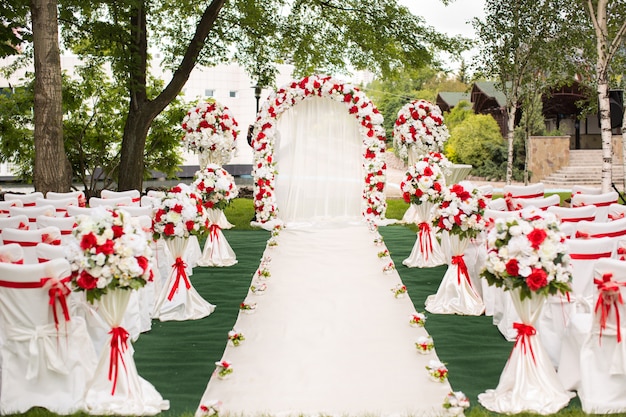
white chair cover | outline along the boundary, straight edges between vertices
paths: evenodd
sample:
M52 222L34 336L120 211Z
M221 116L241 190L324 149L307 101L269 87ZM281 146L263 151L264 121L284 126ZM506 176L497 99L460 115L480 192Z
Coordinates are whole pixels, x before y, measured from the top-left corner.
M45 196L40 192L34 192L27 194L17 194L8 192L4 194L4 200L6 201L19 200L22 204L22 206L26 207L31 206L35 206L37 198L42 198Z
M626 215L626 205L621 204L617 203L612 203L609 207L608 214L607 216L609 221L612 221L624 218Z
M0 414L24 413L32 407L39 406L61 415L68 415L83 409L85 388L95 369L96 357L88 336L84 321L80 318L67 315L61 302L70 291L63 282L70 277L70 264L64 259L57 259L46 263L30 265L19 265L0 263L0 320L4 342L1 347L2 357L2 378L0 398ZM52 285L59 289L54 299L55 315L50 305L51 297L48 290Z
M114 199L122 197L130 197L133 205L139 206L141 199L141 194L139 190L115 191L104 189L101 192L101 198L106 199Z
M626 337L626 325L623 319L626 312L623 301L626 296L626 263L617 260L607 259L602 259L597 261L594 271L594 278L598 291L596 309L593 317L591 329L581 347L580 360L580 386L578 392L584 412L593 414L622 413L626 412L626 341L622 338Z
M99 301L99 312L111 330L110 343L105 343L93 378L88 387L85 398L86 408L89 414L104 415L114 414L121 415L154 415L169 408L169 401L163 399L154 386L140 376L137 371L133 357L134 349L128 341L128 332L121 325L132 291L117 289L105 294Z
M626 235L626 218L608 222L602 222L594 221L596 222L581 221L576 224L575 230L573 236L574 238L585 239L591 239L603 237L622 238Z
M579 194L584 194L597 195L602 194L602 189L601 187L597 187L580 185L573 185L572 188L571 192L571 196L573 196Z
M23 215L27 216L30 224L31 229L37 229L36 220L37 216L45 216L56 217L56 210L54 206L50 205L46 205L44 206L36 206L14 207L9 207L9 213L11 217L18 215Z
M596 213L597 210L595 206L591 205L590 206L570 207L560 207L552 206L547 208L547 211L555 215L560 222L560 230L569 237L575 232L576 223L580 221L588 221L592 222L595 221Z
M38 262L40 263L49 261L53 259L61 258L65 258L66 252L65 248L61 245L53 245L45 243L38 243L35 248L36 248L36 254Z
M436 294L428 296L425 303L425 309L431 313L438 314L483 315L485 307L480 296L474 287L464 258L464 254L470 242L466 237L462 239L458 236L443 232L442 235L442 241L444 252L448 253L450 257L449 265Z
M18 244L14 243L12 244L4 244L0 245L0 262L21 264L23 263L24 253L22 247Z
M493 186L489 184L485 184L485 185L478 186L476 187L481 193L485 199L491 200L493 196L494 188Z
M68 216L73 216L75 217L79 215L85 215L89 216L91 214L92 210L91 208L87 207L79 207L71 206L67 207Z
M79 206L78 197L69 197L62 199L52 199L40 198L36 200L36 206L45 206L50 205L55 207L55 213L56 217L63 217L67 216L67 207L72 205L75 206Z
M57 245L61 245L61 235L60 231L57 227L51 226L46 228L32 230L8 229L4 229L2 233L3 242L6 244L12 243L16 243L23 247L24 255L24 263L29 264L39 263L37 258L36 247L38 243L47 243Z
M522 301L518 290L513 290L511 298L522 322L514 324L518 333L514 347L501 375L497 387L478 395L479 402L487 409L498 413L509 414L515 414L526 411L534 412L540 414L550 414L555 413L567 405L573 394L564 390L547 355L535 333L534 324L541 313L542 307L545 301L543 297L537 297L527 298Z
M94 207L102 206L107 207L119 207L130 206L134 205L133 201L131 197L106 198L91 197L89 200L89 207L93 208Z
M575 207L592 205L597 206L596 221L601 222L606 222L608 218L609 205L617 202L618 198L618 193L614 191L595 195L591 194L577 194L572 196L571 201L571 206Z
M223 234L222 229L229 229L233 227L227 220L222 210L216 209L207 209L210 223L210 229L209 234L206 239L202 255L197 261L197 266L206 266L225 267L235 265L237 262L236 255Z
M487 202L487 206L489 209L501 211L505 211L508 209L505 198L498 198L496 199L488 200Z
M522 198L514 199L514 204L520 208L524 208L533 206L539 209L545 210L550 207L558 207L560 204L560 196L557 194L553 194L547 197L531 198Z
M126 206L122 207L122 209L134 217L143 216L147 216L152 217L153 213L153 210L151 206Z
M203 299L196 291L188 277L184 263L183 257L189 242L189 238L172 238L165 241L170 253L174 259L170 269L169 278L161 290L157 298L153 315L154 318L158 318L162 321L170 321L174 320L178 321L199 319L209 315L214 311L215 306Z
M28 230L31 228L28 216L24 215L17 215L9 217L0 217L0 233L5 229L9 228L14 229Z
M84 192L79 190L74 191L66 192L56 192L50 191L46 193L45 198L50 200L55 199L63 199L71 197L77 198L80 207L85 207L86 203L86 200Z
M594 240L568 239L566 243L571 260L572 270L572 290L568 296L560 295L548 296L546 304L537 323L537 329L543 345L555 367L559 367L563 340L572 316L576 314L590 314L592 310L593 282L593 266L598 259L612 257L615 243L611 238L599 238ZM567 367L578 365L567 362L563 365Z
M9 200L7 201L0 201L0 218L10 217L9 216L9 207L15 207L13 206L22 207L23 205L21 200Z
M439 243L434 229L431 224L433 216L434 204L429 202L418 204L411 204L414 215L413 222L418 225L417 237L416 241L408 258L404 259L402 263L408 267L435 267L446 263L446 257Z
M51 226L57 227L60 230L62 243L64 243L70 238L73 231L77 225L77 219L73 216L59 217L41 216L36 217L36 225L39 229Z
M536 184L524 185L504 185L503 190L504 198L507 204L508 210L515 210L520 208L515 204L517 199L539 198L544 196L544 192L545 188L543 183L534 183Z

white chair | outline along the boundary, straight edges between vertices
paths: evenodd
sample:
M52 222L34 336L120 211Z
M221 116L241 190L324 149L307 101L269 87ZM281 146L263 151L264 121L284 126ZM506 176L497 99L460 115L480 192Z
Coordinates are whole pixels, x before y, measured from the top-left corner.
M485 199L492 199L493 195L494 188L491 184L486 184L476 187L482 194Z
M546 197L514 199L514 204L520 208L524 208L533 206L539 209L546 210L550 207L558 207L560 204L560 197L557 193Z
M18 207L22 207L23 205L21 200L10 200L8 201L0 201L0 218L3 217L9 217L9 208L17 206Z
M67 206L79 206L78 200L75 196L63 199L48 199L42 198L36 200L36 206L44 206L51 205L55 207L56 215L58 217L63 217L67 216Z
M86 207L86 200L84 192L77 190L78 191L64 192L54 192L50 191L46 193L46 199L63 199L73 197L77 198L78 203L80 207Z
M576 223L575 231L573 237L581 239L590 239L602 237L609 237L618 238L626 235L626 218L608 222L604 222L606 223L582 221Z
M4 245L0 245L0 262L12 263L19 264L23 264L24 253L22 247L18 244L6 244Z
M39 216L45 216L56 217L56 210L54 206L50 205L46 205L44 206L36 206L14 207L10 207L9 210L10 217L18 215L23 215L27 216L31 229L36 228L36 218Z
M82 207L69 206L67 209L68 216L72 217L76 217L81 215L85 215L87 216L91 215L92 211L92 208L88 207Z
M45 228L51 226L57 227L60 230L62 243L66 243L71 237L73 231L77 225L77 221L76 217L71 216L65 217L59 217L39 216L36 220L36 224L38 229Z
M26 194L4 193L4 200L6 201L19 200L22 204L23 207L35 206L37 198L44 198L43 194L40 192L31 192L33 193Z
M490 209L494 210L505 211L508 209L506 201L504 198L499 198L495 199L487 200L487 207Z
M515 199L539 198L544 196L545 187L543 183L534 183L536 184L524 185L505 185L503 188L503 193L509 210L519 209L519 207L515 206Z
M47 262L53 259L62 258L66 258L66 250L64 246L60 245L54 245L46 243L40 243L36 245L36 254L38 263Z
M4 342L2 346L2 383L0 389L0 414L26 413L31 407L42 407L61 415L69 415L81 410L83 406L85 391L97 364L97 358L88 337L84 321L77 317L72 317L63 304L70 291L67 285L71 272L70 265L66 259L57 259L46 263L27 265L0 263L0 320ZM51 292L51 287L57 291Z
M9 228L25 230L31 229L29 220L26 215L18 215L4 218L0 218L0 234L5 229Z
M591 205L592 206L570 207L560 207L554 206L546 208L548 212L554 214L561 223L559 229L569 237L574 233L577 221L587 221L594 222L597 210L595 206Z
M587 335L581 347L579 362L580 366L580 384L578 390L578 395L584 412L591 414L626 413L626 344L626 324L624 319L626 312L624 304L619 302L626 297L626 263L612 259L602 259L597 261L594 270L594 278L597 288L597 302L599 306L593 315L591 330Z
M594 239L567 239L566 243L572 268L572 290L568 296L559 294L548 297L537 323L537 330L543 345L555 367L559 366L562 350L562 342L570 319L573 315L590 314L593 308L593 296L594 292L593 277L593 267L598 259L613 257L615 243L613 239L605 237ZM577 315L574 320L580 321Z
M608 218L609 205L617 203L618 197L618 193L613 191L611 192L594 195L592 194L577 194L572 196L571 202L571 206L574 207L593 205L597 207L596 221L601 222L606 222Z
M617 203L612 203L614 204L609 205L608 214L607 213L608 221L610 221L617 220L626 217L626 205L621 204Z
M134 217L143 216L147 216L151 218L153 214L153 210L151 206L123 206L125 207L121 207L121 208L132 216Z
M89 200L89 207L92 208L101 206L113 208L116 207L132 206L134 204L131 197L127 197L111 198L107 199L95 197L91 197Z
M136 205L139 206L141 199L141 195L140 191L136 190L119 191L115 191L104 189L101 192L101 198L106 199L114 199L122 197L130 197L131 199L132 205Z
M598 187L590 186L579 185L576 185L572 186L571 194L572 198L575 195L580 194L597 195L602 194L602 188Z
M33 264L38 262L36 251L36 247L38 243L47 243L57 245L61 245L61 235L60 230L56 227L51 226L40 229L30 230L8 229L3 229L2 236L4 244L16 243L23 247L24 253L24 264Z

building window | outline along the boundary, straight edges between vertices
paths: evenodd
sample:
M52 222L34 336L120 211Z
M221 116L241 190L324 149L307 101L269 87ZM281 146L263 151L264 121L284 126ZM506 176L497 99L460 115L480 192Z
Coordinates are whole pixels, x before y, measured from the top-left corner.
M205 96L208 97L213 97L215 92L214 89L205 89Z
M229 91L229 97L232 98L236 98L237 96L237 92L236 90L233 90Z

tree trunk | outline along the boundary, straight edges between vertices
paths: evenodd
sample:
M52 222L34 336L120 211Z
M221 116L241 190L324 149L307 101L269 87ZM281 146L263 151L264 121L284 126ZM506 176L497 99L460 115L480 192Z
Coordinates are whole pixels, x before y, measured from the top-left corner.
M45 194L49 191L66 192L70 190L72 177L71 168L64 147L62 123L63 119L62 106L62 85L58 31L57 0L32 0L30 4L33 30L34 63L35 75L34 98L34 137L35 155L33 175L34 189Z
M144 111L135 108L137 107L132 105L128 113L122 141L120 165L118 176L118 191L137 189L143 191L144 155L145 143L150 126L154 117L146 117Z
M622 152L623 178L623 187L622 189L625 194L626 192L626 111L623 111L622 130ZM622 202L626 203L626 201Z
M511 184L513 175L514 144L514 135L516 106L511 104L508 109L507 130L508 128L507 136L508 148L507 159L506 180L506 184ZM517 102L516 98L513 102Z
M602 167L601 186L604 193L611 191L612 187L612 159L613 155L612 144L612 133L610 115L610 104L608 92L608 83L605 76L604 79L598 79L598 84L597 89L599 102L600 120L602 147Z

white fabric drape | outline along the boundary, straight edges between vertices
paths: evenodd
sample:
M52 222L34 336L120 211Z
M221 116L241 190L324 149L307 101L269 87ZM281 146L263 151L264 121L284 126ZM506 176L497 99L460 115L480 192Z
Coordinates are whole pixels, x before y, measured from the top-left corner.
M277 128L278 132L275 147L275 159L277 164L276 187L276 199L279 212L279 218L286 222L291 222L345 218L361 218L362 195L364 183L363 162L363 147L358 122L354 116L347 111L345 105L329 98L311 97L304 100L283 113L278 119Z
M210 223L210 229L209 234L206 239L203 251L202 256L196 263L200 266L209 266L222 267L231 266L237 263L236 256L234 252L223 234L222 229L228 229L234 227L227 220L222 210L216 209L207 209Z
M155 304L155 310L153 316L161 321L179 321L200 319L209 315L214 311L215 306L203 299L193 286L187 275L186 268L182 266L184 256L189 242L188 238L177 237L164 240L174 260L168 280L162 288Z
M543 415L556 413L568 404L573 394L564 390L559 380L548 356L543 348L537 335L533 334L524 335L520 333L502 373L497 387L479 395L478 400L486 408L497 413L510 414L517 414L525 411L538 413ZM541 313L542 308L545 302L545 297L537 296L521 300L519 290L512 290L511 299L520 318L522 327L531 329Z
M425 202L420 204L412 204L414 215L414 222L418 225L417 238L411 253L407 259L403 260L403 265L410 267L433 267L445 264L446 262L445 256L437 238L435 231L431 224L434 206L434 203L429 202Z
M102 415L116 414L121 415L154 415L169 408L169 401L163 399L152 384L139 376L133 358L134 351L130 340L125 340L123 334L125 330L121 326L131 294L130 290L115 289L109 292L102 297L99 302L99 312L102 317L111 328L111 342L106 344L100 355L100 359L93 378L88 386L85 402L87 411L91 414ZM113 335L117 328L122 336ZM117 361L117 367L113 361Z
M442 244L444 252L450 255L450 263L436 294L428 296L425 303L425 309L431 313L438 314L480 315L484 312L485 307L480 296L471 283L471 277L463 255L470 243L470 238L460 238L458 235L450 234L445 230L442 234Z

